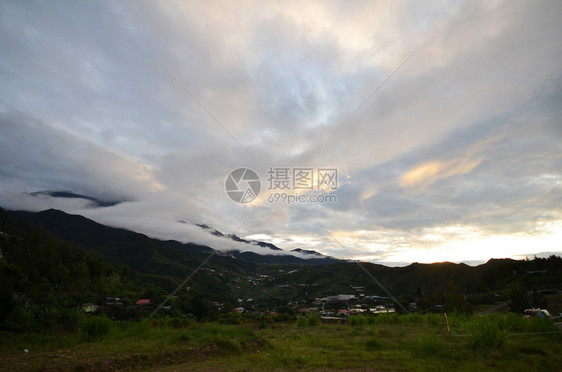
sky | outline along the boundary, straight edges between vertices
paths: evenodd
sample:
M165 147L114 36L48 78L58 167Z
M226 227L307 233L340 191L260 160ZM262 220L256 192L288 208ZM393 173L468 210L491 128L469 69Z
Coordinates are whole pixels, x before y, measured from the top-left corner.
M562 1L118 1L7 1L0 1L0 207L37 211L55 207L105 224L131 229L158 238L200 243L221 250L236 249L258 251L262 248L217 238L195 224L206 224L227 234L273 243L287 251L297 248L310 249L335 257L362 260L394 266L417 262L484 262L491 258L518 258L562 254ZM251 168L260 178L260 193L248 203L233 202L225 190L228 173L239 168ZM30 193L44 190L63 190L121 203L107 207L93 207L87 200L54 198ZM318 172L328 169L338 183L323 184ZM299 168L313 178L299 178L313 189L300 188L295 175ZM246 191L249 181L235 178L234 187Z

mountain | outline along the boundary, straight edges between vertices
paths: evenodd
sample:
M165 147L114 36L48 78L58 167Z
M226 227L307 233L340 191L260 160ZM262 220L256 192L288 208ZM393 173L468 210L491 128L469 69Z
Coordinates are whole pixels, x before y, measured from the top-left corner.
M316 251L312 250L306 250L299 248L297 248L290 251L293 252L299 253L304 255L308 255L318 257L328 257Z
M185 264L189 267L196 266L209 254L215 251L208 247L190 243L182 243L175 241L162 241L150 238L146 235L123 229L110 227L97 223L82 216L68 214L58 210L50 209L45 211L34 213L21 211L11 212L16 216L35 224L63 238L77 244L88 247L116 262L121 262L138 271L154 274L160 274L165 272L169 275L176 275L181 276L185 274ZM225 235L203 224L205 229L217 235L226 236L234 241L260 246L266 248L262 254L232 250L225 253L217 252L217 256L229 256L240 260L258 264L272 264L319 265L332 263L338 260L331 258L321 258L305 259L294 256L288 253L283 255L281 249L269 243L244 240L234 235ZM266 254L269 249L274 254Z
M205 224L197 224L196 226L200 227L213 235L217 236L226 237L234 241L254 245L274 251L270 254L265 250L258 253L250 251L231 250L226 252L230 256L242 260L259 264L290 264L318 266L340 262L341 260L323 255L317 251L299 249L299 248L291 250L292 253L298 253L300 257L294 255L290 253L280 254L283 250L273 244L265 242L253 240L248 240L241 238L234 234L224 234L217 230ZM309 256L303 259L302 256Z
M363 262L360 269L357 263L326 257L314 251L298 250L294 253L310 255L314 258L304 259L290 255L261 255L251 252L217 252L208 247L170 240L162 241L131 231L105 226L81 216L68 214L57 210L48 210L36 213L24 212L6 212L0 209L0 277L6 277L13 291L36 293L35 288L45 276L44 287L54 291L64 289L80 297L80 290L68 286L71 281L81 280L85 272L94 282L86 282L85 293L98 295L117 290L125 268L129 268L135 288L153 288L152 293L169 293L189 275L194 274L188 285L191 291L211 300L235 302L240 299L257 308L285 305L290 302L339 294L351 294L371 296L386 296L373 277L395 296L406 296L406 301L414 301L416 293L433 294L437 302L452 285L463 293L492 293L506 290L512 283L520 283L530 289L562 289L562 258L553 256L547 259L538 258L530 261L520 261L508 259L495 259L475 267L447 262L430 264L414 263L405 267L393 267ZM105 274L100 279L99 270Z
M241 238L234 234L226 234L226 235L219 231L205 224L196 224L196 226L200 227L205 230L206 230L213 235L222 237L226 237L232 240L237 242L241 242L252 245L256 245L261 247L270 249L274 251L284 251L278 247L273 244L260 241L252 240L248 240ZM180 221L185 222L186 221Z
M82 216L68 214L58 210L50 209L42 212L33 213L17 211L12 213L16 216L43 228L60 237L75 244L87 247L101 254L114 262L121 262L138 271L153 274L165 274L173 276L181 276L186 274L185 266L196 267L212 249L194 244L183 244L173 241L166 242L152 239L145 235L124 229L109 227L95 222Z
M311 258L300 258L290 254L276 255L260 254L248 251L242 252L235 250L227 252L230 256L242 260L259 264L270 264L293 265L321 266L335 263L336 262L341 262L341 260L321 255L319 257Z

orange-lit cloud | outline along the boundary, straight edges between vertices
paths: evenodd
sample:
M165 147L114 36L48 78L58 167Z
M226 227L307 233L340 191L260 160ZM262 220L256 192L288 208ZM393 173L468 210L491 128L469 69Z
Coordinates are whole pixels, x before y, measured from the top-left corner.
M406 172L400 179L400 185L410 191L421 192L427 187L439 179L450 177L454 175L468 173L474 169L480 162L476 160L466 159L460 159L447 162L437 161L431 161L415 167Z

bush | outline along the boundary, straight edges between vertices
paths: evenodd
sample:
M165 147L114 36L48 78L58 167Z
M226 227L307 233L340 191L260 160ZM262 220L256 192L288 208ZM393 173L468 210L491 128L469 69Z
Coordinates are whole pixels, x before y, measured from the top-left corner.
M71 310L62 311L57 322L62 325L66 331L74 331L78 329L82 318L81 314L77 311Z
M169 317L167 316L162 318L155 318L149 321L148 325L153 328L166 328L179 329L188 327L194 323L195 319L192 317L187 317L183 318L177 317ZM147 319L143 320L147 322Z
M82 333L83 333L87 336L89 341L92 340L98 340L104 337L111 329L112 323L109 319L103 316L93 316L86 320L81 328Z
M309 327L313 327L319 324L320 322L320 317L316 314L312 314L307 317L307 322Z
M219 324L235 325L239 325L242 324L242 315L238 314L229 313L229 314L222 315L218 320Z
M365 324L366 322L366 320L364 316L358 315L353 315L355 316L350 316L348 319L348 323L352 326L360 326Z
M297 319L296 326L299 327L312 327L317 326L320 322L321 321L320 317L316 314L310 314L309 316L305 317L298 317Z

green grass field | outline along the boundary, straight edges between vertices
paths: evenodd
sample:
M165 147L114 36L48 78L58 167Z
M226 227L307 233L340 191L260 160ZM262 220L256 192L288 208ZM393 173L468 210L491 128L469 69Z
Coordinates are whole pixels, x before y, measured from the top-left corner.
M551 371L558 370L562 364L562 337L553 321L542 319L524 319L514 314L494 315L483 317L449 317L452 334L447 334L440 315L434 314L426 315L413 314L405 316L393 315L374 317L355 317L346 324L324 324L316 318L303 319L291 324L255 324L231 325L190 322L180 319L160 319L137 322L114 322L104 318L92 318L82 323L80 329L75 332L17 333L0 332L0 371L67 370L79 371L114 370L226 370L233 371L270 370L399 370L434 371L445 370Z

